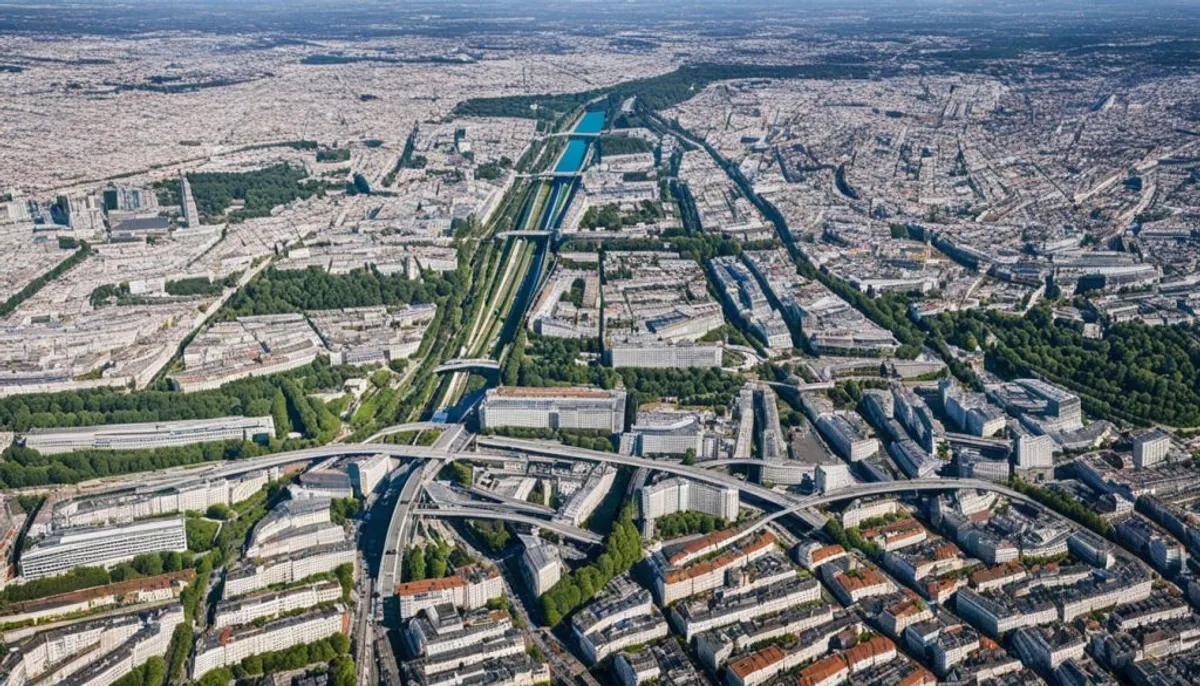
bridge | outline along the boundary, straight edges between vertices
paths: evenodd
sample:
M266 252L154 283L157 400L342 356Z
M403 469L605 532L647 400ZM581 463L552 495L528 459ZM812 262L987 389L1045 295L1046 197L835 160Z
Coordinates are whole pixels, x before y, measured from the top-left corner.
M420 517L445 518L486 519L526 524L553 532L566 538L593 545L601 543L603 539L600 535L566 524L529 515L508 511L470 507L448 507L444 508L418 508L413 510L413 514Z
M446 361L434 369L435 373L455 372L475 369L480 370L499 371L501 367L498 361L485 358L461 358Z
M493 492L483 488L475 487L471 487L466 489L468 493L493 501L519 511L526 511L535 514L540 514L551 515L556 511L551 508L535 503L516 499Z
M496 236L502 238L546 238L554 235L552 231L534 230L511 230L497 233Z
M953 444L964 445L986 450L1001 450L1007 452L1012 448L1011 442L1006 440L981 437L969 434L946 432L944 435L947 441Z

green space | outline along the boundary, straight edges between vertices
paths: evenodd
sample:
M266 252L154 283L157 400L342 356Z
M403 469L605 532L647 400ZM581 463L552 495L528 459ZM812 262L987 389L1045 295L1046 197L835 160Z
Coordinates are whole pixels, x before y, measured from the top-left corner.
M553 627L578 607L589 601L613 578L628 571L634 564L641 560L643 552L640 533L632 520L632 507L623 508L615 523L611 532L604 540L604 551L593 561L565 575L541 597L543 621Z
M635 211L627 213L622 212L619 205L615 203L598 206L590 206L584 213L580 223L581 229L590 230L602 228L611 231L615 231L627 226L633 226L639 223L654 223L663 218L665 214L659 205L649 200L642 200Z
M314 195L321 195L333 186L324 181L308 179L304 168L282 163L266 168L245 172L203 172L186 174L197 209L206 223L218 223L225 221L237 223L249 218L269 216L273 209L297 199L305 199ZM161 205L180 205L180 184L178 179L159 181L155 186ZM225 214L236 201L243 203L241 207Z
M491 161L483 163L476 167L474 175L477 179L486 180L496 180L502 177L506 170L510 169L513 165L512 160L506 157L502 157L497 161Z
M970 350L982 344L989 369L1003 378L1038 377L1064 386L1080 395L1085 410L1091 415L1143 425L1159 423L1177 427L1200 426L1200 347L1196 337L1200 329L1194 325L1148 326L1136 321L1109 325L1101 339L1085 338L1081 325L1057 322L1048 307L1042 306L1020 317L989 311L974 310L938 315L930 325L949 342Z
M452 546L444 540L429 540L424 547L412 546L405 553L401 579L405 582L441 578L453 575L454 570L471 562L469 553L459 544Z
M222 279L214 281L206 277L190 277L166 282L165 290L169 295L178 296L206 296L219 295L224 288L236 286L241 275L241 272L235 272Z
M655 520L655 531L661 538L671 538L693 534L706 534L727 528L730 524L722 519L709 514L696 511L685 510L666 515Z
M616 437L610 432L599 430L576 430L521 427L490 427L481 432L486 435L497 435L522 439L547 440L555 440L569 446L605 452L616 452L618 448Z
M661 75L619 83L614 86L573 93L511 96L469 99L458 104L451 113L451 117L510 117L535 118L554 121L600 98L605 98L608 109L615 111L624 100L635 96L649 110L663 110L690 99L712 82L733 79L763 78L822 79L862 79L872 75L874 71L863 65L823 64L789 65L709 64L684 65L677 70Z
M652 153L655 149L656 145L646 139L630 135L600 135L596 141L598 145L601 156L634 154L643 153Z
M346 498L332 499L330 506L330 516L333 523L340 525L344 525L347 520L355 517L359 513L361 506L360 502L357 498L351 497Z
M166 676L166 664L163 657L155 655L151 657L144 663L114 682L113 686L161 686Z

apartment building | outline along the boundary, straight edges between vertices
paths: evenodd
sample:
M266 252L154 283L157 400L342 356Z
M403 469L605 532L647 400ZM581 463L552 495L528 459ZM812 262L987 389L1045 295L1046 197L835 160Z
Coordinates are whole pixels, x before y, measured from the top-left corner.
M409 618L426 608L449 603L454 606L468 610L484 607L489 599L502 596L504 592L502 580L496 568L480 566L459 568L453 576L436 579L428 579L397 584L395 594L398 598L401 618Z
M187 551L186 527L182 516L163 519L142 521L130 524L106 527L68 529L54 533L41 540L21 556L20 569L22 576L30 580L64 573L81 566L97 566L110 568L122 562L128 561L141 554L168 551Z
M286 555L258 560L251 559L245 560L225 573L224 598L228 599L262 589L275 584L290 583L304 579L314 574L331 571L343 564L356 564L356 548L350 540L339 543L311 547Z
M229 626L247 624L264 617L269 617L323 604L336 602L342 595L341 585L334 581L322 581L298 588L254 594L231 600L222 600L218 602L212 628L219 629Z
M391 468L390 459L385 455L356 457L350 460L347 469L355 494L362 499L374 492L376 486L384 480Z
M682 511L695 511L705 513L728 522L733 522L737 520L740 507L740 497L737 488L711 485L676 477L662 480L654 484L643 487L640 494L641 515L644 520L652 521L666 515Z
M200 638L196 645L191 677L196 680L213 669L235 665L251 655L280 650L330 637L336 633L348 633L351 617L344 606L337 605L266 623L260 627L252 626L235 629L228 626Z

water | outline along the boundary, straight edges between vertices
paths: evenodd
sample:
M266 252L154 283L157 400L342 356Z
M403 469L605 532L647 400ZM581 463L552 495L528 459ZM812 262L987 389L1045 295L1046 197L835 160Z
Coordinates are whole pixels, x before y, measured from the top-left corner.
M574 173L580 171L590 143L590 139L572 137L569 141L567 147L554 171L558 173ZM578 134L593 135L601 131L605 122L605 115L603 111L588 111L582 117L572 133Z

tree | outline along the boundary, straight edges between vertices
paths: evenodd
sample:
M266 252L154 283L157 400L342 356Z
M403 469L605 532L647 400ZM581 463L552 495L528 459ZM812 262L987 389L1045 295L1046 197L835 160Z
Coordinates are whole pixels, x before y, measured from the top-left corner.
M287 409L287 401L281 389L276 389L272 399L271 410L271 414L275 428L275 434L277 438L285 438L291 426Z
M426 579L426 564L423 550L419 547L414 547L409 550L404 559L405 569L404 578L408 581L418 581Z

